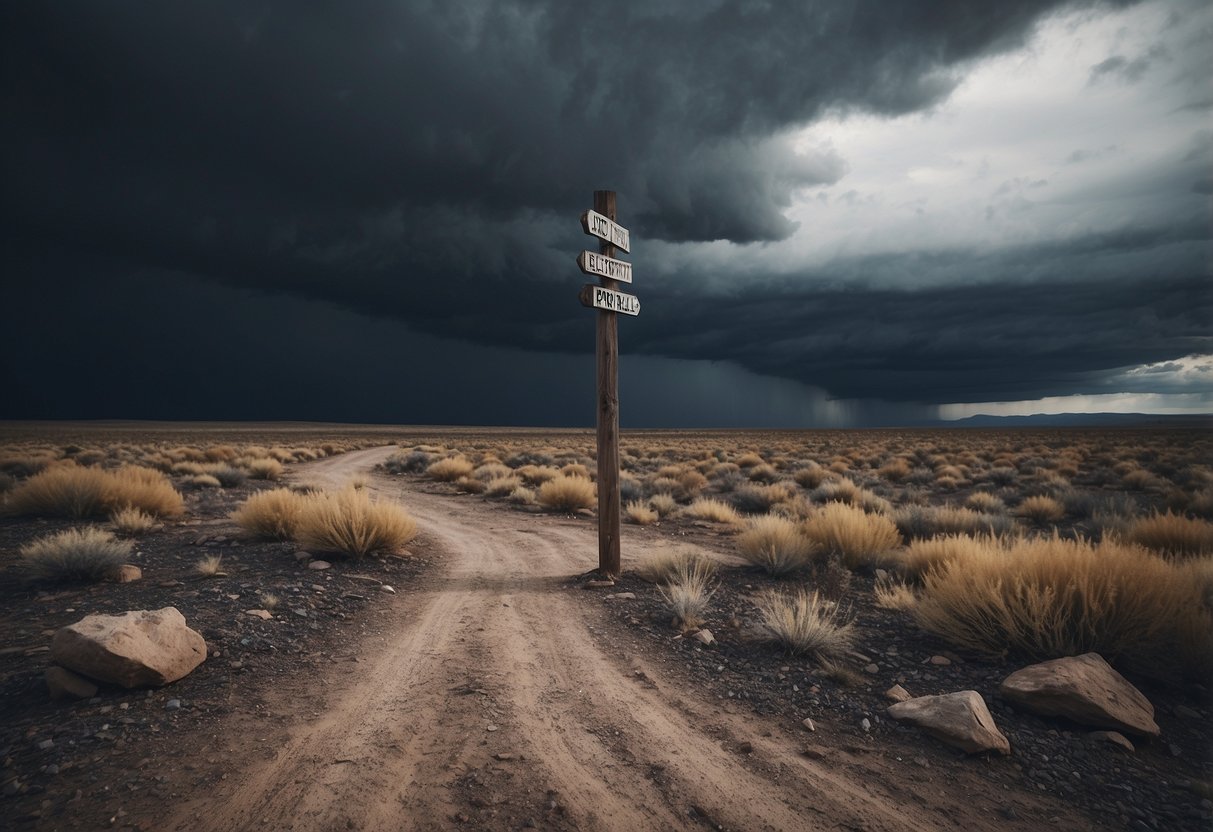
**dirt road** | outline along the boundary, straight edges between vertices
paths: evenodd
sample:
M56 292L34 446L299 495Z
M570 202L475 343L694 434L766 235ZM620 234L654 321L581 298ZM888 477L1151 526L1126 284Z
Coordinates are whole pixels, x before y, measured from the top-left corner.
M632 830L697 828L907 830L1024 828L976 808L964 781L911 787L877 754L818 763L799 754L806 736L798 726L779 725L684 686L641 659L641 645L607 637L594 604L567 582L596 564L596 537L591 523L505 511L478 501L424 493L404 482L367 473L393 449L380 447L301 466L298 479L335 486L360 473L383 498L398 499L418 518L425 543L441 564L424 586L395 597L384 639L354 664L337 665L313 680L325 703L258 754L236 736L216 737L216 747L234 747L231 773L208 794L189 797L166 829L387 830L473 827ZM274 706L287 714L309 706L285 694Z

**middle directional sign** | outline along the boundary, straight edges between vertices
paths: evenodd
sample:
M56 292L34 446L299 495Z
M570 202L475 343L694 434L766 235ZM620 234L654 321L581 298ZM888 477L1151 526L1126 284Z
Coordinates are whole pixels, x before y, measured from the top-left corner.
M632 264L589 251L582 251L576 260L581 271L588 275L594 275L626 283L632 283Z
M580 293L580 300L583 306L635 316L640 314L640 302L637 297L605 288L594 284L585 284Z

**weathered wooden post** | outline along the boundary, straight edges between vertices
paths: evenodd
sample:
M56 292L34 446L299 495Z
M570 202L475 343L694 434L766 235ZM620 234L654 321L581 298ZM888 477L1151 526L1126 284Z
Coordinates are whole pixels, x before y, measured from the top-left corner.
M618 313L639 315L639 299L617 291L619 281L631 283L631 264L615 259L617 251L630 252L630 233L617 224L616 194L612 191L594 191L594 211L585 212L581 218L584 232L599 238L599 254L583 251L576 260L583 273L599 276L599 285L587 284L580 292L582 305L598 309L596 337L597 381L597 457L598 479L599 572L617 578L621 572L620 539L621 515L619 481Z

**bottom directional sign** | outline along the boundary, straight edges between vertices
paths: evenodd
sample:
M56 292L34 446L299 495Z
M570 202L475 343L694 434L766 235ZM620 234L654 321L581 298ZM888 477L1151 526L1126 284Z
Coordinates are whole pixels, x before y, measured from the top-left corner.
M635 316L640 314L640 302L637 297L591 284L585 284L580 293L580 300L584 306Z

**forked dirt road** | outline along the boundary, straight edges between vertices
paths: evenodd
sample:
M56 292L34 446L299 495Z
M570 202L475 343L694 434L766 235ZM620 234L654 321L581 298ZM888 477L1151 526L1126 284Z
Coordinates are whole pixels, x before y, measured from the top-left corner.
M844 755L821 763L798 754L807 735L799 728L749 714L645 664L636 643L609 639L599 625L606 620L568 580L596 565L596 538L592 523L511 512L478 501L427 494L397 479L368 474L393 448L376 448L300 466L299 479L335 487L360 474L385 498L399 499L419 521L425 544L438 562L424 584L395 598L382 642L364 650L359 664L337 664L308 683L325 701L313 706L288 689L270 710L315 710L265 745L254 745L255 722L232 722L213 742L230 751L228 775L207 794L189 794L165 828L180 830L385 830L522 827L598 830L716 828L746 830L965 830L1033 828L1023 820L1058 814L1026 795L979 795L985 781L939 774L929 787L910 783L880 755ZM1018 822L997 816L990 807L1010 803L1018 807ZM1086 828L1080 818L1066 817L1062 828ZM740 741L752 743L752 753L739 753Z

